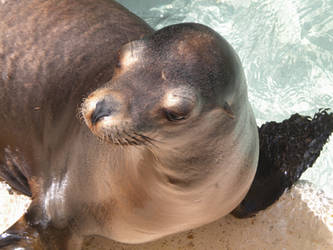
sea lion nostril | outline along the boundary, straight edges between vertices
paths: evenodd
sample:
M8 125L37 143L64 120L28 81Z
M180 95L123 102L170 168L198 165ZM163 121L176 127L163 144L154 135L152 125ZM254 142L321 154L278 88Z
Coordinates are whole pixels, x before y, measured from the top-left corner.
M94 126L101 118L107 116L111 115L113 111L111 106L103 99L103 100L98 102L96 105L95 109L92 114L91 117L91 121Z

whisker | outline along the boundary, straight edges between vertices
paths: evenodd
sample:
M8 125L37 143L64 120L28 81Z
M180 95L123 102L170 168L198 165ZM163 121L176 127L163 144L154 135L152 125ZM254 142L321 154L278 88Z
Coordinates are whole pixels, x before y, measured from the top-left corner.
M127 145L122 139L122 137L117 126L115 126L115 129L117 133L117 137L116 138L120 145L123 146Z
M151 146L157 147L155 143L154 143L156 140L150 138L150 137L140 134L136 132L133 132L134 134L138 136L144 141L144 145L148 146L149 145L153 145Z
M156 145L152 142L157 141L147 136L140 134L139 134L136 132L133 133L138 136L144 140L145 141L149 143L150 143L150 144L155 146Z
M100 141L114 144L122 147L126 146L131 145L137 146L144 145L148 147L151 145L157 147L155 144L156 140L148 136L136 132L129 122L123 122L123 123L116 125L111 126L107 128L102 128L99 131L98 127L94 126L90 128L94 135L96 135Z
M135 137L129 134L125 131L124 130L124 134L131 138L132 139L133 139L136 144L136 145L145 144L145 141L142 141Z
M126 142L128 145L133 145L133 142L128 138L126 134L125 133L125 137L123 138Z
M107 139L113 143L115 143L115 141L113 137L112 133L107 133L106 137L109 138Z

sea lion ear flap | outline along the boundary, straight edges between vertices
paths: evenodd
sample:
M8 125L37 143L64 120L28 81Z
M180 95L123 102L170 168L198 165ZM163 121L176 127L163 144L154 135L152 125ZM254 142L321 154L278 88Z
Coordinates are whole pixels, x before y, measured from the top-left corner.
M222 109L226 115L227 115L231 118L234 119L235 117L234 113L233 112L230 105L226 102L224 102Z
M144 49L146 48L146 45L144 40L134 40L122 46L122 47L119 53L119 59L118 66L127 69L125 68L133 65L142 57Z

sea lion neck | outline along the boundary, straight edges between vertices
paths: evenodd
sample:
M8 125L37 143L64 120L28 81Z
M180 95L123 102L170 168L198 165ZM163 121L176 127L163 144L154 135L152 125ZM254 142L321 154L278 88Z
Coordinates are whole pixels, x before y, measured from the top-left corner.
M213 175L214 171L216 171L217 159L219 159L219 155L223 154L223 147L213 147L208 144L205 146L200 147L195 146L196 144L179 147L177 146L173 147L170 144L168 148L154 148L152 151L155 161L154 168L159 178L163 179L166 184L174 186L177 190L179 187L182 191L186 191L186 189L192 190L196 187L200 187L201 182Z

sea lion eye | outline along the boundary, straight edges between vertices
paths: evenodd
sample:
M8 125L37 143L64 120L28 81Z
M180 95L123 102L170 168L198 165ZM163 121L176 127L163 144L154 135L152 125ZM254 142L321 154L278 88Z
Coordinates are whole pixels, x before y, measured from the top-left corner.
M184 87L180 87L178 88L172 89L166 93L166 94L163 99L162 106L163 115L168 121L175 122L179 121L184 120L189 117L195 105L195 101L196 99L195 95L191 89Z
M185 115L177 113L177 112L170 110L165 110L164 113L165 113L165 117L166 117L168 121L178 121L183 120L185 119Z

